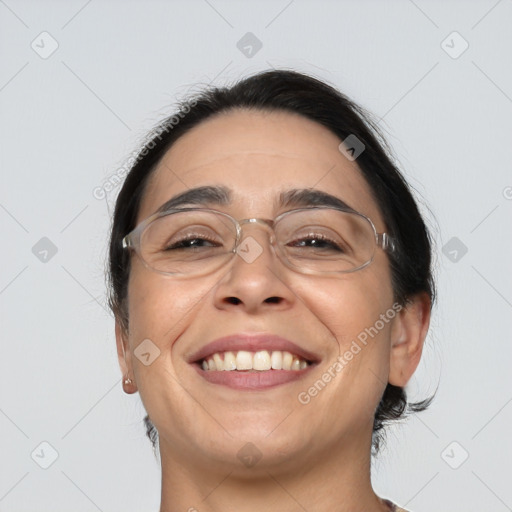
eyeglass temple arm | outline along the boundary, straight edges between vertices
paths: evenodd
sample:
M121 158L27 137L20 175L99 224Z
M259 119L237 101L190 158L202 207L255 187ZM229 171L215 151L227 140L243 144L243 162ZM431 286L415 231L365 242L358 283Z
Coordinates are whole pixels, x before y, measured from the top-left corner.
M386 250L392 252L395 250L395 242L393 238L389 235L386 233L377 233L377 244L382 247L383 250Z

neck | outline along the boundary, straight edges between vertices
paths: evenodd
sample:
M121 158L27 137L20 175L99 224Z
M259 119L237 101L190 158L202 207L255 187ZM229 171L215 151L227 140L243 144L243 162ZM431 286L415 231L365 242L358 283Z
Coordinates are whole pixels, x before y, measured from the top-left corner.
M264 465L265 456L255 467L247 468L230 464L218 465L207 459L191 463L189 458L180 456L165 446L161 446L160 451L162 463L162 488L160 512L213 512L221 510L236 510L242 512L271 509L286 512L296 511L300 509L312 512L330 510L338 512L379 512L388 510L372 489L370 474L370 447L365 443L351 442L335 450L331 447L324 453L294 458L291 464Z

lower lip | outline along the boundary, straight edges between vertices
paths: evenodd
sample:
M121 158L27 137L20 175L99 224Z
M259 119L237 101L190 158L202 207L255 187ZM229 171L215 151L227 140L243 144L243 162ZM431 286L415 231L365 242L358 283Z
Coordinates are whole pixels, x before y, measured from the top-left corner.
M310 365L302 370L279 370L257 371L205 371L197 365L194 365L199 375L212 384L217 384L222 385L239 390L262 390L271 388L298 380L311 370L314 365Z

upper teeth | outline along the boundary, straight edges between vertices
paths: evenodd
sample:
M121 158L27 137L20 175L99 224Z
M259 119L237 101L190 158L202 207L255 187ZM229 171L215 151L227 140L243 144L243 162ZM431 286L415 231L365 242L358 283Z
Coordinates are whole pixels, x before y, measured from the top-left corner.
M208 357L202 361L202 369L208 371L256 370L263 371L272 369L279 370L300 370L308 367L308 362L298 356L286 351L273 351L270 353L266 350L256 352L242 351L235 352L229 351L221 353L216 353Z

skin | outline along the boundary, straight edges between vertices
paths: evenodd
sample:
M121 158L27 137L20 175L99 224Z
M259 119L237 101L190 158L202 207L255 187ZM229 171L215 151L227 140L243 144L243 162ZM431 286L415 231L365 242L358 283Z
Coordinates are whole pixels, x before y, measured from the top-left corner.
M388 382L404 387L418 365L430 318L430 300L423 294L411 298L411 304L399 313L305 406L296 397L315 383L366 327L370 327L394 304L388 256L379 248L372 263L360 271L333 277L301 275L285 267L272 252L265 229L244 225L244 236L252 236L264 249L262 255L250 264L238 256L212 275L186 279L160 275L145 268L138 257L133 255L128 292L129 333L116 321L116 339L121 371L134 382L124 386L125 393L139 392L145 408L159 432L162 467L161 512L190 510L207 511L301 510L374 511L388 510L372 490L370 479L370 456L373 415ZM386 231L385 222L356 162L349 162L338 149L340 139L320 125L294 114L239 110L210 118L179 139L160 162L144 195L138 217L140 223L174 195L195 186L222 185L232 188L233 202L228 206L214 207L237 218L273 218L283 212L274 206L278 193L293 188L313 188L333 194L373 220L378 232ZM238 332L274 333L289 339L319 355L321 362L306 378L264 391L239 391L206 382L187 362L188 356L215 338ZM132 352L147 337L159 348L160 354L148 367L141 363ZM263 457L252 467L243 466L236 454L248 441L256 446Z

